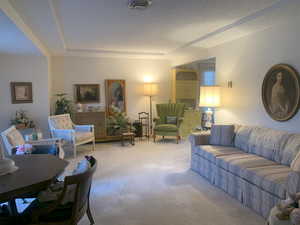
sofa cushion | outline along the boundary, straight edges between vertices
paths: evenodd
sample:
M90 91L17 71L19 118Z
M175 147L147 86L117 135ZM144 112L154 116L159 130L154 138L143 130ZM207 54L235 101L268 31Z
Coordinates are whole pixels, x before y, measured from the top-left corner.
M221 156L216 159L216 165L230 172L235 175L240 176L241 176L242 171L248 168L249 168L272 165L276 165L276 163L272 161L266 159L252 154L242 153L238 154Z
M282 199L285 199L286 195L286 188L285 184L288 178L288 174L292 171L289 167L282 165L277 164L275 165L258 167L248 168L242 172L241 177L250 183L251 183L272 194Z
M85 141L89 139L93 138L93 133L91 132L75 132L75 138L77 143Z
M155 126L155 131L171 132L177 132L178 130L177 126L173 124L162 124Z
M277 161L284 165L290 166L292 162L295 158L298 153L299 153L300 149L300 134L291 134L281 151L278 152L278 154L276 154L276 161Z
M232 146L233 142L234 134L234 125L213 125L211 129L210 144L213 145L228 146Z
M215 163L216 159L216 157L220 157L220 156L236 154L242 153L243 152L238 149L233 147L218 146L206 145L200 145L202 146L197 146L194 151L195 151L194 153L199 155L204 158L214 163Z
M291 134L287 132L283 131L274 130L274 129L255 127L252 131L250 135L249 142L249 153L255 154L274 161L280 162L280 160L277 156L279 155L279 153L286 143Z
M254 127L246 126L236 126L235 136L234 141L234 146L240 149L245 152L248 152L249 148L248 142L249 142L250 135Z

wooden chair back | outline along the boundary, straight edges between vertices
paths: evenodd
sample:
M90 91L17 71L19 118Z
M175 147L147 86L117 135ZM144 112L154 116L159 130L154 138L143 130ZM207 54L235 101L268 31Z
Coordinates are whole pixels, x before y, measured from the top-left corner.
M89 207L89 199L93 175L96 170L97 166L97 161L94 157L90 157L91 168L85 172L77 175L67 176L64 181L66 187L67 186L72 185L76 185L75 198L73 206L72 213L71 224L77 224L82 217L83 217L86 212L88 207Z

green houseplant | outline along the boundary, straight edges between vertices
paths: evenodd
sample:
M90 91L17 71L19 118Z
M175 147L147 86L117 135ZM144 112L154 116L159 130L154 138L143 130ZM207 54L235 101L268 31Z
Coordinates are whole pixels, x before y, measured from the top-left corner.
M124 112L120 112L119 109L113 106L112 105L111 110L112 114L108 117L107 124L107 128L108 136L116 136L121 135L122 132L125 132L129 130L130 128L130 123L129 119Z
M31 119L27 116L27 112L26 111L21 109L21 110L16 111L14 118L11 119L11 125L15 125L17 129L34 128L35 128L35 125L32 119Z
M57 98L56 102L55 103L55 115L66 114L72 114L73 110L73 102L67 98L67 94L65 93L59 93L55 95Z

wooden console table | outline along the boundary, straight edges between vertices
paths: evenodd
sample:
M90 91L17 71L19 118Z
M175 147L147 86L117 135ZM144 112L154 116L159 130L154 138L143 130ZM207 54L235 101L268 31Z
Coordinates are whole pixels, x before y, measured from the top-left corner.
M113 141L121 140L121 136L107 136L106 116L106 112L102 111L98 112L78 112L74 113L74 117L73 119L75 124L80 125L94 125L95 135L96 142L100 142Z
M74 113L74 123L80 125L94 125L94 129L96 141L100 141L106 138L106 113L102 111L100 112L78 112Z

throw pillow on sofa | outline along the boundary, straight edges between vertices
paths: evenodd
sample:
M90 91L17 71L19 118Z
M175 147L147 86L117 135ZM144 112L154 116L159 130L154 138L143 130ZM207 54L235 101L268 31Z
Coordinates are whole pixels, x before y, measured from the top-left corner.
M209 144L213 145L226 146L232 146L233 142L234 134L234 125L213 125L211 129L211 133L210 137Z

